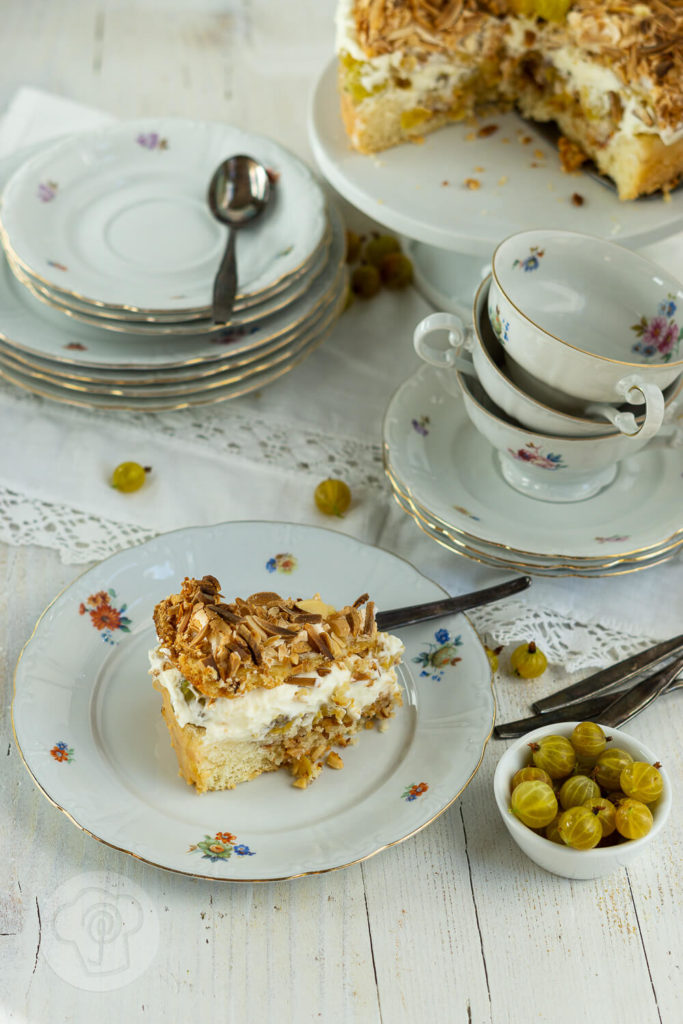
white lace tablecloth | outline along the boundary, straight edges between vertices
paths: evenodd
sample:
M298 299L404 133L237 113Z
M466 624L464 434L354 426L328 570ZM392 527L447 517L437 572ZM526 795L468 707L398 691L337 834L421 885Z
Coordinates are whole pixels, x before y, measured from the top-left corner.
M37 544L55 549L66 564L85 564L167 530L234 519L286 519L339 529L402 554L451 592L461 592L512 575L465 560L433 544L395 505L381 465L381 425L383 412L393 391L418 367L411 343L412 327L431 307L411 289L355 304L343 316L327 342L294 371L262 391L223 404L163 413L96 411L52 403L0 380L0 527L0 539L11 545ZM473 613L474 623L499 643L509 643L533 633L554 661L570 671L610 661L655 639L679 632L683 616L683 560L679 559L639 575L601 579L537 579L524 598ZM18 91L0 123L0 156L43 138L100 124L104 114L29 88ZM343 520L329 520L318 513L311 499L316 482L330 475L344 478L353 490L353 507ZM153 467L145 488L133 495L120 494L108 485L113 466L128 458ZM683 249L683 239L675 238L648 248L647 253L675 271ZM347 220L362 229L372 225L342 203Z

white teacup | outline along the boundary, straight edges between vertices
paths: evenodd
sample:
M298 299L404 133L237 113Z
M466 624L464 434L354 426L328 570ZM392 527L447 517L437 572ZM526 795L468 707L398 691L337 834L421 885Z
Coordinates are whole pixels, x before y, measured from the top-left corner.
M561 393L586 401L621 403L626 398L636 403L642 399L630 392L638 387L648 406L658 401L657 395L683 372L682 328L683 286L669 274L641 256L603 239L560 230L542 229L517 233L502 242L494 252L488 302L489 317L495 333L511 359L535 378Z
M432 314L418 324L414 333L414 347L422 359L434 366L476 375L487 393L502 410L525 426L546 433L564 436L584 436L605 435L617 431L644 440L653 436L661 425L664 403L657 404L636 419L632 412L622 411L611 405L582 403L571 398L574 408L571 414L561 412L529 395L512 380L502 365L504 354L488 320L487 299L490 276L481 283L474 300L473 327L464 328L458 317L447 313ZM442 330L448 331L449 349L436 348L431 342L430 334ZM457 353L459 348L470 349L472 362ZM454 375L450 380L450 390L460 394Z
M496 451L504 479L515 489L534 498L551 502L575 502L592 497L613 481L617 473L619 461L639 451L649 443L647 439L626 436L620 433L589 437L559 437L529 430L509 419L492 401L476 379L456 371L456 376L468 416L474 426L490 443Z

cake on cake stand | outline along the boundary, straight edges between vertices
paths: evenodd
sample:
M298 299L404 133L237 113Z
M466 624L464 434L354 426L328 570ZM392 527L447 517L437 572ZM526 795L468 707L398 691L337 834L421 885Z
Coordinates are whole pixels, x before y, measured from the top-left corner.
M470 319L474 292L487 271L494 248L504 238L518 231L549 226L600 236L632 248L648 245L683 230L683 188L664 199L661 194L629 202L620 202L612 185L585 172L563 173L557 151L540 130L513 113L488 116L478 124L456 123L427 136L422 145L406 144L370 156L352 150L341 119L337 87L337 68L335 59L324 70L314 89L309 110L309 139L321 173L346 200L379 223L403 236L405 249L413 261L416 285L434 305Z

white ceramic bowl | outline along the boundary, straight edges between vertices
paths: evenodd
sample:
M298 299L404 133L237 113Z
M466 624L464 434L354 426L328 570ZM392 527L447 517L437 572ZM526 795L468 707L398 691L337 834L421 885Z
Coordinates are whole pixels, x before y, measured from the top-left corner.
M488 302L489 316L497 336L512 358L533 376L564 393L586 401L621 402L633 385L649 390L650 400L655 401L653 389L665 389L683 370L681 331L683 324L683 285L646 258L601 238L560 230L542 229L517 233L503 241L494 252Z
M630 863L652 845L665 823L672 805L671 782L664 768L660 768L664 783L663 793L656 804L650 805L654 819L652 828L644 838L583 852L551 842L522 824L510 810L511 780L517 770L530 763L529 743L548 735L570 736L577 722L546 725L527 734L510 745L500 759L494 774L494 794L502 819L510 834L522 851L534 862L551 873L573 879L589 879L609 874ZM612 737L612 746L626 750L636 760L654 764L658 759L652 751L634 737L622 731L603 726L606 735Z
M553 502L570 502L588 499L612 482L616 475L619 461L637 452L650 442L639 436L631 437L618 433L587 437L562 437L530 430L513 421L493 402L477 379L455 371L468 415L473 425L496 449L504 479L514 488L530 497Z

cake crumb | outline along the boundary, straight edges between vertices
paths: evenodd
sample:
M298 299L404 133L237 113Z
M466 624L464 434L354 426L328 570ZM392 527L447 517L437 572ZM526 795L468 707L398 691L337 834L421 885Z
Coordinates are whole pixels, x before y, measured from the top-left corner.
M508 177L504 175L498 180L498 185L502 186L506 184L508 180Z
M343 768L344 764L343 760L339 754L335 751L330 751L327 757L326 763L331 769L339 770Z
M489 124L483 126L479 129L477 133L477 137L482 138L488 137L498 131L498 124Z
M542 150L538 149L534 149L534 156L538 159L545 159L546 154Z
M474 168L475 172L481 173L485 172L485 168L482 166L477 166Z
M525 135L520 137L520 140L522 144L527 145L529 144L533 141L531 136Z
M466 142L467 141L472 141L476 138L476 134L473 132L468 132L465 137Z
M441 183L442 187L446 187L450 185L450 182L447 180L443 180Z
M470 190L477 190L481 187L481 183L478 179L472 178L465 178L464 185Z
M584 198L580 193L574 192L571 197L571 201L572 205L577 206L582 206L584 203Z

